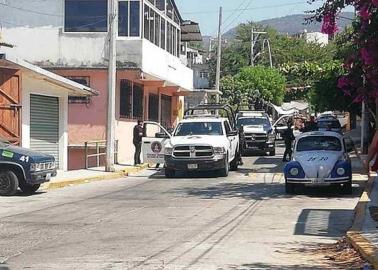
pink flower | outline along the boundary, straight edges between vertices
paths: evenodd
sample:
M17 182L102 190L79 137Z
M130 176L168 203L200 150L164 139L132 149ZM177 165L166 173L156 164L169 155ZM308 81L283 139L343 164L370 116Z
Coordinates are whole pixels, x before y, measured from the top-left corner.
M378 7L378 0L372 0L372 2L373 6Z
M374 63L374 59L372 55L370 53L368 49L368 48L365 47L360 49L360 54L363 61L366 65L373 65Z
M330 35L332 35L338 31L338 28L336 24L335 14L329 12L324 15L323 22L321 29L321 32Z
M370 19L371 15L370 10L370 5L368 4L364 4L361 8L359 12L359 16L364 20L366 20Z
M349 78L345 76L341 76L338 80L338 82L337 87L341 89L344 89L348 87L349 85L350 87L350 82Z

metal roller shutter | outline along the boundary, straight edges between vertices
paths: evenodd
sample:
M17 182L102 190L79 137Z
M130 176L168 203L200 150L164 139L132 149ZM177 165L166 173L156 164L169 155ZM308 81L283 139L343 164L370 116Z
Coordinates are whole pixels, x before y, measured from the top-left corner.
M55 97L51 97L38 95L31 95L30 102L30 135L31 139L30 143L31 149L54 156L58 165L59 165L59 99Z

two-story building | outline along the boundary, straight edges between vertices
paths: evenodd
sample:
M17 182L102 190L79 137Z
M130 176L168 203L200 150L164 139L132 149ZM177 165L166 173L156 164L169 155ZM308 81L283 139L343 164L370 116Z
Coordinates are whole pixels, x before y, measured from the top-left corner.
M6 54L15 54L22 59L99 91L99 96L85 97L69 97L69 108L68 121L69 125L68 140L69 169L83 168L85 164L83 144L87 141L105 140L106 129L108 64L108 33L109 9L107 0L4 0L0 7L0 16L3 27L3 34L9 42L16 46ZM168 127L173 126L183 111L184 95L193 90L193 71L180 60L181 46L181 27L184 22L174 0L118 0L117 70L116 105L116 138L119 142L118 162L127 164L131 163L134 149L132 143L132 130L137 119L157 121Z

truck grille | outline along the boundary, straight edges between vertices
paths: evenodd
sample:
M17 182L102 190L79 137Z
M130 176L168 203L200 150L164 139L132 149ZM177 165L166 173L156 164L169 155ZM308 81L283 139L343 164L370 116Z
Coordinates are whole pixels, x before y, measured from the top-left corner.
M260 143L268 141L268 137L267 134L262 133L258 134L254 133L247 133L246 132L245 137L246 142L253 142Z
M173 156L177 158L209 158L213 157L213 150L211 146L178 146L176 147L175 147L173 152Z

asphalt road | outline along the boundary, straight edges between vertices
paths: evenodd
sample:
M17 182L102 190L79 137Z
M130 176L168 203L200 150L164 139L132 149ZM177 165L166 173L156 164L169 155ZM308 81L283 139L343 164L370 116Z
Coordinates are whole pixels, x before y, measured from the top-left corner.
M339 195L336 190L304 189L297 195L285 195L281 174L281 156L273 157L245 157L245 165L238 172L234 172L227 178L217 178L210 175L188 175L168 180L154 170L148 170L127 179L104 181L39 193L33 196L0 197L0 263L0 269L30 269L34 270L55 269L144 269L148 270L175 269L219 270L224 269L242 270L265 269L338 269L334 266L326 264L322 254L316 252L320 244L334 242L342 236L351 224L355 205L361 192L361 187L355 186L352 196Z

